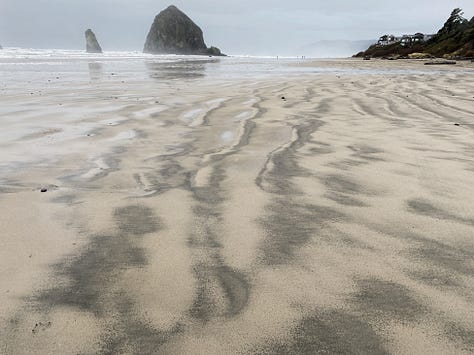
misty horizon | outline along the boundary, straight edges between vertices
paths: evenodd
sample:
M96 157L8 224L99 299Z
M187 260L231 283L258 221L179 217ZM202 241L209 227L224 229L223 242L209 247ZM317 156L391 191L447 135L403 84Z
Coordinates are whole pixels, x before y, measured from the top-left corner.
M383 34L428 33L436 33L455 7L462 7L468 19L474 15L474 5L466 1L423 1L413 4L405 0L392 4L381 4L371 0L360 6L346 1L338 1L332 4L314 3L310 1L296 1L291 4L269 2L265 0L256 4L245 1L238 4L222 4L209 0L195 4L188 0L156 3L149 0L142 0L132 3L119 0L112 6L107 0L93 1L72 1L65 4L58 0L49 1L47 5L30 0L4 0L0 6L0 44L6 47L73 49L81 50L85 46L84 31L91 27L105 51L121 50L142 51L146 36L155 16L172 2L202 28L207 46L218 46L224 53L238 55L299 55L323 57L352 55Z

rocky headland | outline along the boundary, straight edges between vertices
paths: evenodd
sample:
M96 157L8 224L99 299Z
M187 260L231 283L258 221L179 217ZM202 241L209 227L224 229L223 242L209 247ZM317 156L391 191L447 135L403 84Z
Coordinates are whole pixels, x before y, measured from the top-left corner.
M102 53L102 49L98 42L98 41L94 33L91 29L87 29L85 33L86 43L86 49L87 53Z
M147 37L144 49L144 53L161 54L207 55L219 56L223 55L217 47L207 47L204 40L203 33L200 27L196 24L184 13L175 6L172 5L158 14L155 18Z
M357 54L353 57L366 57L395 59L410 58L420 58L435 57L451 59L470 59L474 58L474 16L470 21L463 17L463 13L461 9L455 8L443 26L437 33L432 36L424 36L420 33L410 36L405 36L397 38L393 36L382 36L378 43L371 45L368 49Z

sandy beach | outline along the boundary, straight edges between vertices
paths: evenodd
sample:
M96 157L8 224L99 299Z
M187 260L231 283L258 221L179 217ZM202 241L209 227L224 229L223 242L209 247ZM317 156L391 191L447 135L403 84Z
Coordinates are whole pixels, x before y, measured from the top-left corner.
M474 353L474 63L467 62L454 66L425 66L419 61L344 60L262 62L257 73L253 60L213 59L168 64L145 62L136 71L85 59L76 70L57 67L29 75L31 63L20 66L18 73L5 68L0 79L0 354L470 354ZM225 68L239 68L231 76Z

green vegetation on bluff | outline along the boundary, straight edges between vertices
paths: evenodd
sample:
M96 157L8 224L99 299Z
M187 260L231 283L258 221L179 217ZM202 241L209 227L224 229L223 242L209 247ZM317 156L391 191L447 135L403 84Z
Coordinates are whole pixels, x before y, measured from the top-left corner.
M374 44L366 50L355 55L357 57L405 57L415 53L422 53L436 57L455 58L470 58L474 57L474 16L470 21L463 17L463 13L460 8L454 9L442 28L428 41L419 43L415 43L408 45L399 42L387 45Z

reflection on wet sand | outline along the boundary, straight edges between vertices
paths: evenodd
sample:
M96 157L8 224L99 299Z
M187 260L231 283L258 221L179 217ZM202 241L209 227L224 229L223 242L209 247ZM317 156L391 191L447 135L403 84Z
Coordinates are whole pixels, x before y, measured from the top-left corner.
M151 79L160 79L165 78L169 79L192 78L199 78L205 76L208 65L219 63L219 59L211 59L207 60L180 61L170 62L155 62L149 61L144 63Z
M92 62L88 63L88 66L90 78L93 81L98 81L102 79L103 77L103 64L99 62Z

